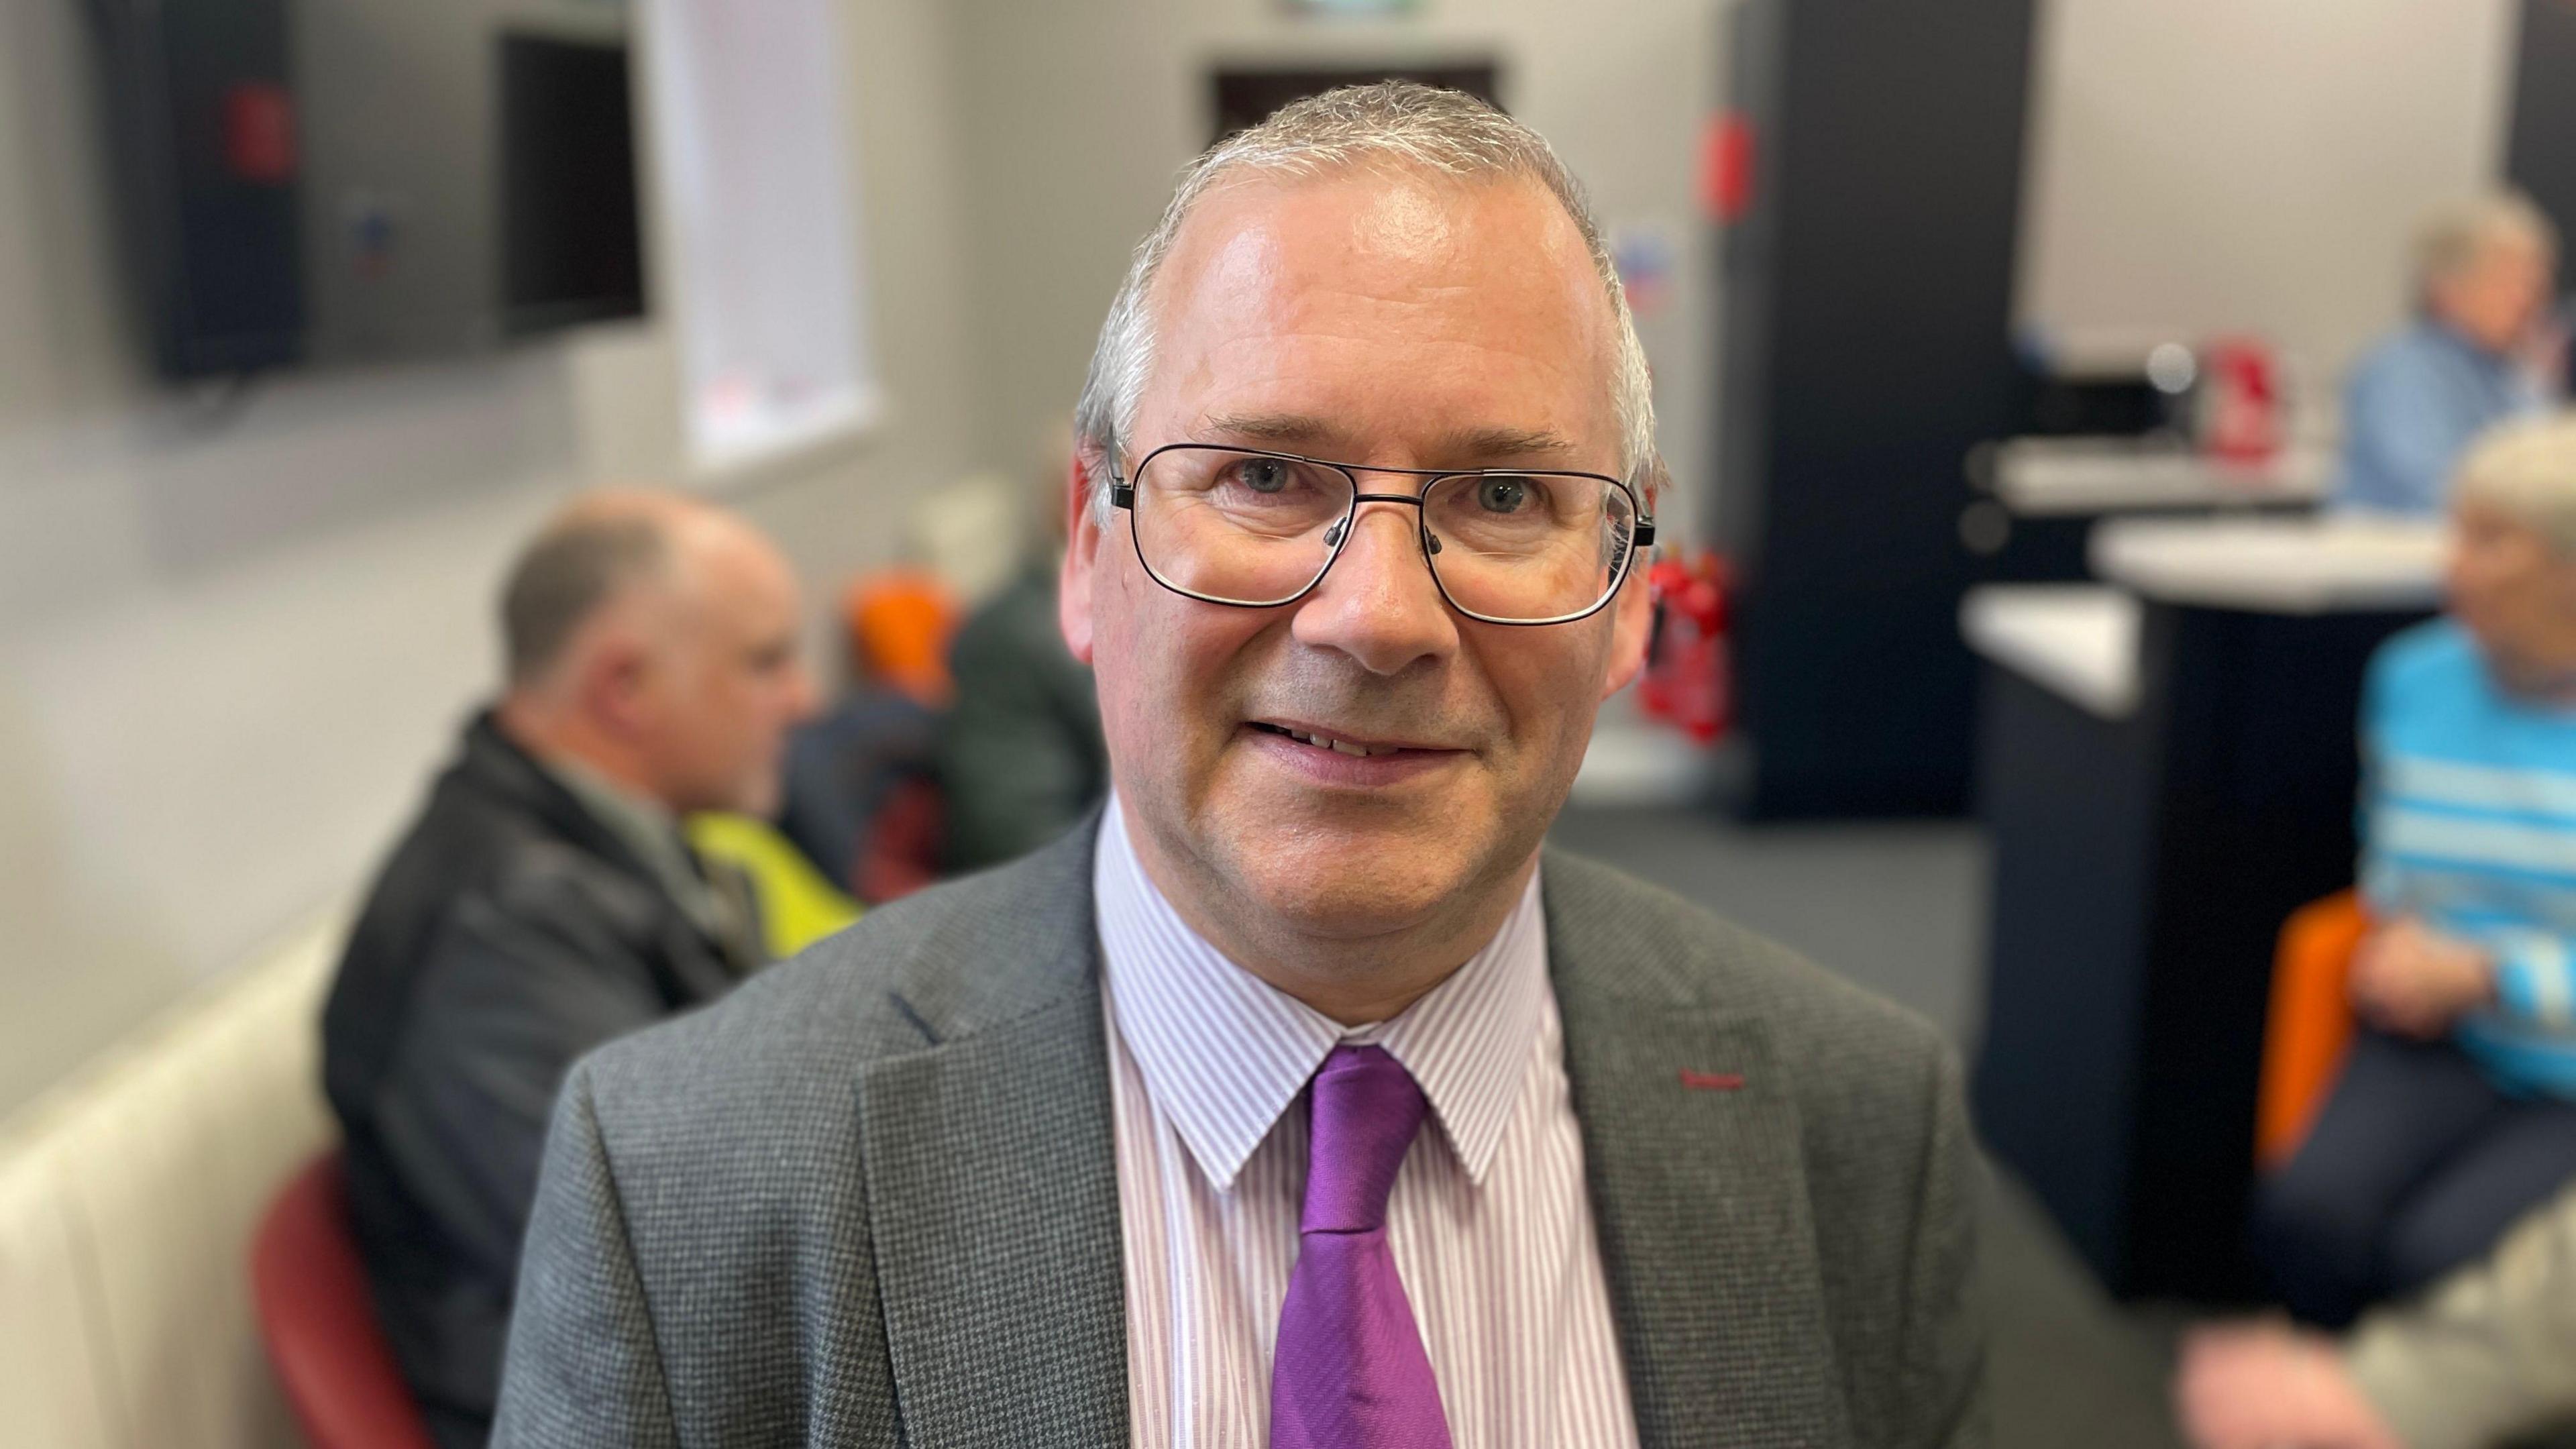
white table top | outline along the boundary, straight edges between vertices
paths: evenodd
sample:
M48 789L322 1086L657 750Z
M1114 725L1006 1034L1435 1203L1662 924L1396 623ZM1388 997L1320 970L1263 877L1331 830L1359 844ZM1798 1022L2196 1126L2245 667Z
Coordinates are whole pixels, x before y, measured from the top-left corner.
M2324 497L2334 469L2334 453L2318 445L2290 447L2259 464L2233 463L2173 445L2103 438L2018 438L2000 444L1995 455L1993 479L1996 497L2014 514L2026 516L2083 515L2142 510L2312 503Z
M2010 669L2105 719L2119 720L2135 712L2139 694L2140 601L2126 590L2102 585L1988 585L1970 590L1961 601L1961 632L1974 653Z
M2297 518L2113 519L2096 527L2090 538L2090 560L2095 574L2159 602L2284 614L2428 608L2438 605L2448 530L2438 523L2329 515Z

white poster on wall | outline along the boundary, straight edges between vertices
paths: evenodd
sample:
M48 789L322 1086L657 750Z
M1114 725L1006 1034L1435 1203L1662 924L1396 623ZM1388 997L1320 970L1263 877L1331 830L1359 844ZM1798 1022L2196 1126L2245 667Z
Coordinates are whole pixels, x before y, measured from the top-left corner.
M664 292L679 334L687 431L694 462L703 471L724 471L862 429L873 423L883 401L868 343L850 122L842 91L848 69L829 0L650 0L648 41L657 162L671 249Z

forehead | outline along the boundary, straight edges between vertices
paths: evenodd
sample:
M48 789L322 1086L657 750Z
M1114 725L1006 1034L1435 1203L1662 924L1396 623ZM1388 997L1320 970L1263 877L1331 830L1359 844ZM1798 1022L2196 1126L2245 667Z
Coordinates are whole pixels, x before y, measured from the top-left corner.
M681 546L675 593L682 607L699 617L749 628L769 628L777 616L794 612L796 583L792 569L776 547L756 533L728 521L696 531Z
M2478 239L2472 250L2472 263L2491 266L2501 264L2522 267L2548 264L2552 258L2551 248L2543 237L2518 227L2498 227L2490 229Z
M1610 382L1615 356L1613 315L1588 250L1562 205L1538 183L1353 173L1312 180L1247 179L1220 187L1193 207L1157 280L1155 364L1138 409L1146 446L1209 433L1229 418L1301 419L1330 433L1303 441L1360 459L1422 454L1441 438L1510 432L1554 434L1572 442L1587 461L1607 467L1618 447Z

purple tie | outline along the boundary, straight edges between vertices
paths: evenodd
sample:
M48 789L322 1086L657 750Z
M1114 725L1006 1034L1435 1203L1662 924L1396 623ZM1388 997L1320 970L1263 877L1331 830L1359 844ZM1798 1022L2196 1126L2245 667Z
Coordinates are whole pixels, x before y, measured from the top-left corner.
M1435 1379L1387 1242L1386 1217L1390 1188L1427 1110L1424 1094L1403 1066L1380 1047L1343 1045L1333 1049L1313 1079L1309 1173L1300 1227L1301 1249L1288 1286L1274 1361L1271 1436L1272 1449L1449 1449L1452 1443Z

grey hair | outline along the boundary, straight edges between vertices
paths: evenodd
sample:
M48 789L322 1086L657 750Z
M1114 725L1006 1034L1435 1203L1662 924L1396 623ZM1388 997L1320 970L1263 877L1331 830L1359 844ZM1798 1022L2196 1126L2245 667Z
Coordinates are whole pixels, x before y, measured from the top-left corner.
M1632 483L1651 494L1664 479L1656 447L1650 376L1609 248L1581 187L1538 133L1473 96L1416 83L1393 81L1338 89L1291 103L1266 120L1216 144L1186 168L1156 226L1140 242L1101 329L1075 415L1076 440L1089 475L1101 469L1131 435L1139 400L1154 363L1153 285L1190 210L1205 194L1240 172L1307 180L1354 168L1380 167L1462 180L1516 178L1538 181L1561 203L1585 243L1616 321L1616 359L1610 385L1620 433L1620 468ZM1109 506L1105 487L1091 488L1094 516L1105 522Z
M634 583L670 570L674 556L667 509L646 505L636 499L611 495L575 503L551 520L515 561L504 584L500 608L507 678L513 686L523 686L545 675L561 658L577 630L599 608Z
M2490 431L2474 445L2454 474L2452 497L2454 504L2473 504L2490 508L2536 531L2561 555L2576 559L2576 413L2560 412L2543 418L2510 424Z
M2560 242L2556 226L2525 193L2507 188L2440 208L2425 220L2414 243L2413 258L2419 288L2464 272L2479 263L2489 246L2500 240L2528 241L2554 257Z

